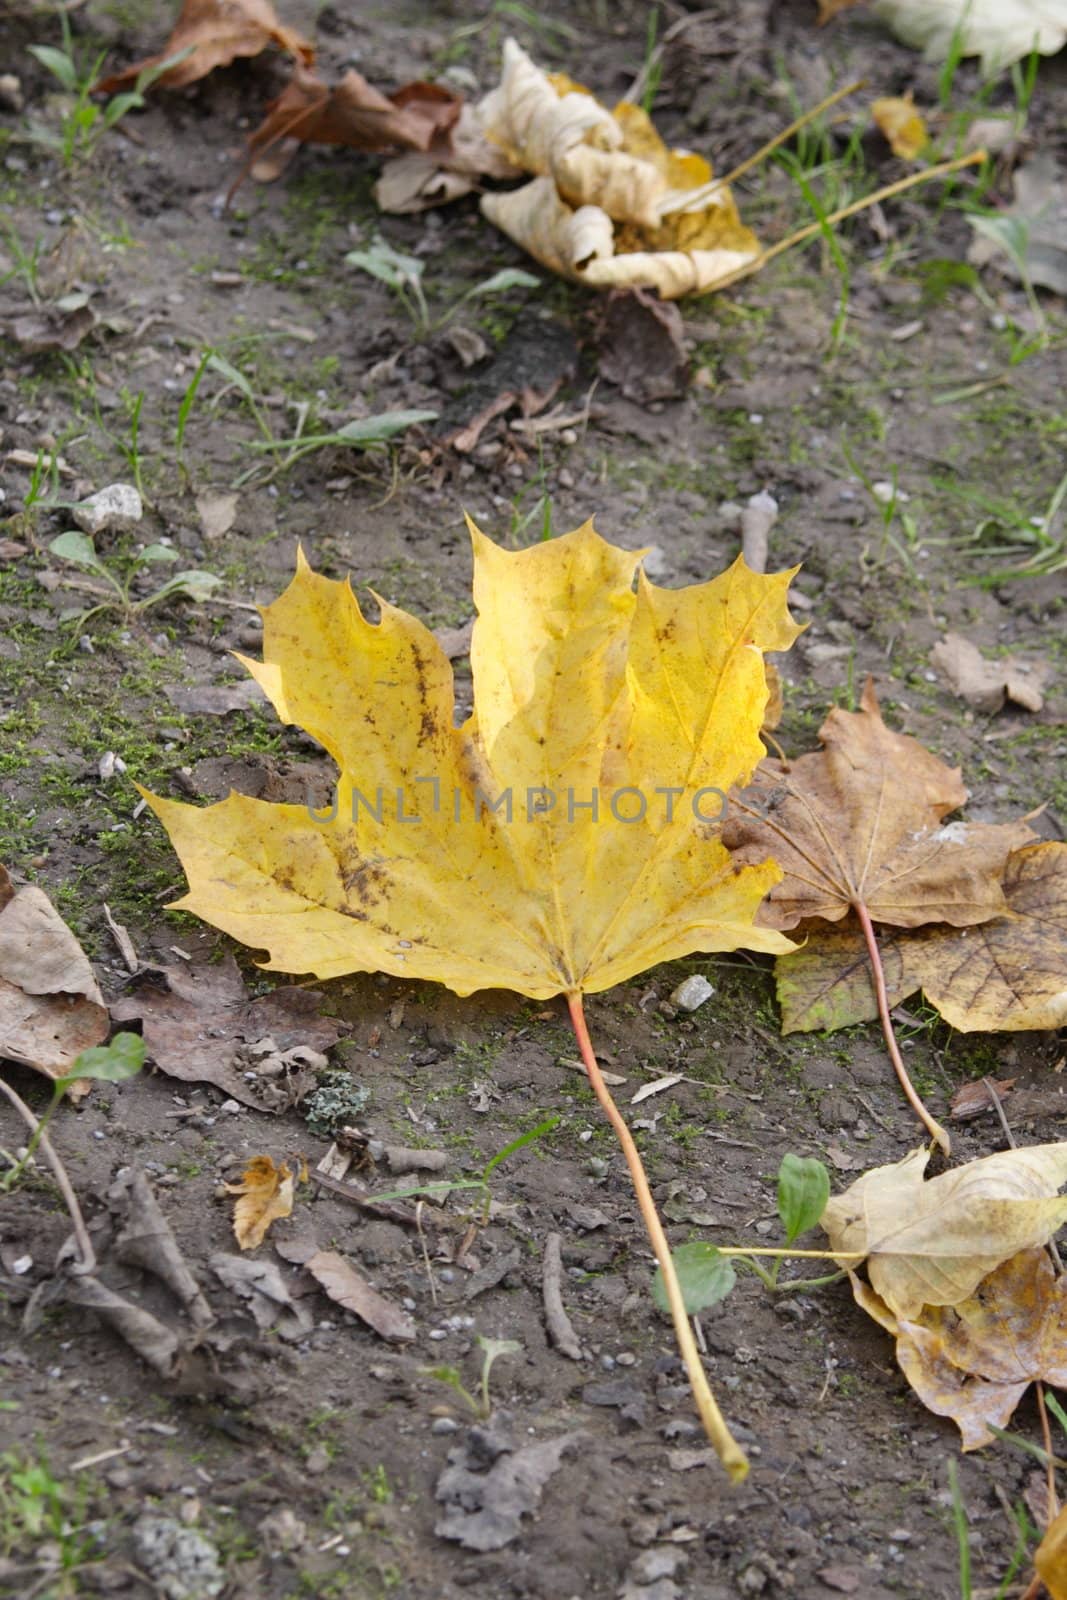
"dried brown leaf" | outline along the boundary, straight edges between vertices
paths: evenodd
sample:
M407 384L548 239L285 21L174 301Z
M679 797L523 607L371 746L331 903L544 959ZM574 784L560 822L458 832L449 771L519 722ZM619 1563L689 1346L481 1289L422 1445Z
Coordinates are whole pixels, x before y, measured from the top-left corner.
M144 69L157 66L175 54L192 49L190 54L156 80L162 87L179 88L196 82L218 67L227 65L238 58L256 56L271 42L292 56L296 62L310 67L315 55L314 46L295 31L280 23L270 0L185 0L180 15L163 51L95 84L95 92L110 94L131 87Z
M732 801L722 837L740 864L774 857L785 876L772 890L759 915L764 924L786 930L811 917L837 922L854 906L865 905L873 921L907 928L940 921L960 927L981 923L1007 911L1001 880L1010 852L1035 838L1024 822L999 825L943 821L968 798L958 769L951 769L913 738L890 731L881 717L872 681L867 681L858 713L833 708L819 732L824 749L790 762L764 760L749 788Z
M1010 854L1002 878L1007 913L970 929L941 925L897 930L879 941L890 1007L921 989L947 1022L960 1031L1022 1031L1055 1028L1067 1023L1067 843L1052 841L1027 846ZM777 961L776 976L785 1032L838 1028L875 1017L877 1007L863 934L853 917L831 929L814 927L802 949Z
M0 1056L28 1065L55 1079L67 1075L80 1051L103 1043L109 1032L108 1013L89 962L80 945L44 892L31 884L16 889L5 869L0 865Z
M284 1054L303 1046L324 1052L336 1042L340 1024L319 1014L320 994L303 988L282 987L255 999L249 998L235 961L228 955L219 965L202 968L173 967L153 969L139 975L128 994L113 1005L112 1014L117 1021L141 1019L148 1056L163 1073L184 1081L213 1083L231 1097L259 1110L284 1111L294 1103L303 1084L289 1080L285 1095L278 1094L278 1080L262 1081L246 1076L256 1066L249 1049L267 1037L274 1042L275 1052Z
M248 139L248 160L250 164L282 138L294 137L302 142L349 147L372 152L399 150L427 151L438 134L448 129L459 118L460 99L442 86L422 82L410 84L387 97L351 68L337 85L331 87L311 72L298 66L282 93L268 105L265 118Z
M399 1342L413 1340L417 1334L414 1321L406 1311L371 1286L348 1260L335 1251L319 1250L302 1263L333 1301L356 1315L385 1340Z

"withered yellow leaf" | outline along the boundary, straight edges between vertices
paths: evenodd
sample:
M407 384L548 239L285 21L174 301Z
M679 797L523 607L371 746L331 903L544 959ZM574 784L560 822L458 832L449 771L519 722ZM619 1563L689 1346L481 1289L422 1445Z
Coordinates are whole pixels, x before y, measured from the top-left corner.
M234 1233L240 1248L249 1251L261 1244L272 1222L291 1216L294 1196L294 1176L287 1162L277 1167L270 1156L264 1155L250 1159L239 1183L225 1185L228 1192L239 1196L234 1213Z
M975 927L958 928L945 924L897 931L879 941L889 1005L893 1007L920 989L950 1025L961 1031L1018 1031L1052 1029L1067 1024L1067 843L1052 841L1023 847L1010 855L1001 880L1007 912ZM802 948L776 962L777 989L785 1032L844 1027L878 1015L863 933L852 917L839 926L814 932Z
M1048 1528L1035 1554L1034 1563L1037 1572L1048 1591L1051 1600L1067 1600L1067 1507L1063 1507Z
M927 1149L916 1150L899 1163L872 1169L827 1204L821 1222L835 1254L856 1252L865 1257L870 1286L897 1319L915 1320L926 1306L954 1306L971 1296L982 1279L1021 1250L1043 1245L1067 1218L1067 1199L1057 1192L1067 1180L1067 1141L1005 1151L950 1170L927 1182L923 1176L930 1155ZM841 1265L854 1268L857 1262L844 1259Z
M896 155L907 161L915 160L929 143L929 135L923 118L914 105L912 94L901 97L882 97L872 102L871 107L872 118Z
M733 804L722 837L742 862L774 854L784 873L760 915L769 925L789 930L808 917L838 922L852 908L864 906L873 921L907 928L940 921L963 927L985 922L1007 910L1001 881L1010 852L1035 838L1025 821L1001 825L943 821L968 799L958 769L950 768L915 739L890 730L883 721L871 680L867 681L858 713L834 708L818 733L824 749L790 761L765 760L751 789Z
M1004 1429L1030 1383L1040 1380L1058 1388L1067 1383L1067 1287L1056 1276L1047 1252L1041 1248L1022 1250L982 1280L972 1296L952 1307L927 1307L917 1320L899 1319L896 1359L912 1387L930 1411L952 1418L960 1428L964 1450L976 1449L994 1440L989 1425Z
M666 298L707 291L757 259L761 251L753 233L742 223L728 186L713 184L710 164L700 155L667 148L643 109L624 100L611 112L568 79L545 75L513 40L505 42L502 81L479 106L483 128L513 162L535 175L535 181L514 192L483 195L482 214L549 269L596 288L648 287Z
M333 815L239 796L204 809L149 796L185 866L191 890L180 904L245 943L269 951L269 968L329 977L363 969L439 981L461 994L502 986L536 998L601 991L663 960L696 951L791 948L778 932L754 926L756 908L779 872L770 860L737 868L718 838L723 795L750 775L762 752L759 731L768 697L763 651L788 649L798 631L785 606L790 573L757 576L740 561L710 583L674 591L656 588L638 571L641 555L608 545L589 523L569 534L518 552L500 549L473 527L476 619L471 648L476 708L462 728L454 727L452 667L424 625L383 601L379 623L366 621L349 586L314 574L302 557L290 589L264 612L264 661L247 664L285 722L301 724L328 751L340 769Z

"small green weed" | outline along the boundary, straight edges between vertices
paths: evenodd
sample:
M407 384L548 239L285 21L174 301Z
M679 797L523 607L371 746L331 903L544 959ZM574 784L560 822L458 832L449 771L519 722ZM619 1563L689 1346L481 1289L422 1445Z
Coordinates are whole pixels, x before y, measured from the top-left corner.
M158 543L143 548L127 562L118 576L97 553L92 538L79 530L69 530L50 541L48 549L62 560L103 580L110 592L99 603L79 612L72 620L83 626L94 617L107 611L118 611L128 619L133 619L168 600L179 597L200 601L209 597L221 584L220 578L200 568L180 571L140 600L131 598L131 586L138 573L153 566L178 563L179 555L171 546Z

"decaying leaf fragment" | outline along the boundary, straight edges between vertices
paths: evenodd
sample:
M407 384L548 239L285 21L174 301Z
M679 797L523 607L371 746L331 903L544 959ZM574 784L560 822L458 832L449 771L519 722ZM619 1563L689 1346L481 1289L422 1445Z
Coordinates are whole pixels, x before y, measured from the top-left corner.
M508 193L483 195L482 214L552 271L595 287L654 287L665 300L709 289L759 256L758 242L741 220L728 186L714 184L711 166L703 157L667 148L641 107L622 101L611 113L571 79L545 74L512 39L505 42L502 82L477 108L485 132L515 165L535 175L531 183Z
M101 1044L109 1033L108 1013L88 959L77 940L43 891L31 884L16 888L4 867L0 865L0 1056L33 1067L55 1079L65 1076L82 1050Z
M1021 1031L1057 1028L1067 1023L1067 843L1053 841L1025 846L1009 856L1002 879L1007 913L968 929L942 925L897 931L880 942L889 1005L896 1005L921 988L946 1021L961 1031ZM877 1009L863 934L853 918L835 928L817 930L800 950L777 961L776 978L784 1032L839 1028L875 1017Z
M407 1311L372 1286L348 1259L336 1251L319 1249L312 1243L300 1239L279 1244L279 1252L288 1260L302 1265L315 1279L330 1299L359 1318L383 1339L395 1342L406 1342L416 1338L416 1325Z
M321 995L301 987L280 987L263 996L250 997L232 954L213 966L152 968L138 975L127 994L113 1004L112 1014L116 1021L141 1020L148 1056L162 1072L181 1081L209 1083L254 1109L282 1112L298 1102L315 1081L308 1063L336 1042L341 1024L321 1014ZM273 1070L280 1054L283 1070Z
M973 1294L982 1279L1020 1252L1043 1246L1067 1218L1067 1198L1057 1192L1067 1180L1067 1141L1006 1151L951 1169L933 1180L923 1180L930 1151L919 1148L900 1162L866 1171L849 1189L829 1200L820 1222L835 1253L858 1252L864 1257L870 1285L891 1317L916 1320L925 1307L956 1306ZM857 1261L843 1259L841 1264L855 1270Z
M952 1306L925 1309L917 1320L899 1319L896 1357L907 1379L929 1410L952 1418L960 1428L964 1450L976 1449L994 1440L988 1424L1004 1429L1030 1383L1040 1380L1056 1388L1067 1384L1067 1288L1043 1248L1021 1250L980 1282L972 1296Z
M535 998L606 989L658 961L697 950L791 948L778 932L752 926L756 907L779 870L765 858L738 868L718 839L721 794L752 771L762 750L758 733L768 694L762 651L787 649L798 632L784 605L790 573L758 578L739 561L709 584L668 592L635 575L641 556L609 546L589 525L518 553L500 549L474 528L476 621L471 648L476 708L462 728L453 727L452 670L436 640L419 622L384 602L378 625L365 621L349 586L314 575L302 558L290 589L264 613L264 662L247 664L285 722L302 724L330 753L341 771L332 815L235 795L207 809L150 797L186 867L191 889L181 904L245 942L268 950L271 969L331 976L366 969L443 982L460 994L503 985Z
M241 1250L255 1249L260 1245L273 1222L290 1216L293 1208L295 1177L287 1162L277 1167L270 1156L262 1155L250 1159L239 1183L225 1185L227 1192L239 1196L234 1215L234 1234Z
M896 155L905 160L911 161L917 158L929 142L929 135L921 113L916 109L910 92L902 97L884 97L876 99L871 105L872 118Z
M991 661L985 659L973 642L951 631L935 645L931 653L931 663L945 677L955 693L981 712L996 713L1008 701L1030 711L1039 711L1043 704L1042 688L1052 674L1050 664L1043 662L1024 662L1012 657Z
M186 87L238 58L256 56L272 42L298 62L310 67L315 55L314 46L295 31L281 24L269 0L185 0L179 17L163 51L95 84L96 92L112 94L132 86L143 71L157 66L178 53L191 52L156 80L159 85L172 88Z

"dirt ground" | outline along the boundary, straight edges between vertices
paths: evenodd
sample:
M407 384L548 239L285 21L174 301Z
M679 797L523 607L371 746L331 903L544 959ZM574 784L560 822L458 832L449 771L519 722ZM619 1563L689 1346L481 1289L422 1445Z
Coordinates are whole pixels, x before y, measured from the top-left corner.
M1056 838L1067 815L1064 624L1067 574L983 584L1053 494L1067 457L1063 301L1039 291L1044 342L1022 289L994 271L968 272L967 184L919 190L841 228L838 259L817 239L733 291L682 305L689 382L658 400L623 372L603 301L539 272L540 286L465 304L445 329L420 330L389 289L342 263L377 234L422 258L432 318L496 269L531 265L465 201L423 216L379 218L371 194L377 162L345 151L304 149L275 184L248 184L223 208L245 135L283 79L277 56L233 66L128 118L75 167L23 136L28 117L57 130L66 107L27 45L60 43L55 16L22 5L3 22L2 67L19 77L25 108L0 112L0 311L10 317L83 290L98 320L69 352L0 343L0 661L0 861L48 891L91 955L109 1003L132 986L105 920L105 901L146 963L208 965L233 952L253 994L270 990L251 953L165 905L182 884L174 854L131 782L177 797L298 797L330 776L318 746L257 707L210 713L196 692L241 680L231 650L257 651L259 605L287 584L300 541L317 569L375 591L441 629L468 621L471 565L462 512L514 548L596 517L601 533L626 547L655 546L653 577L670 586L709 578L738 553L737 505L766 488L779 500L770 565L796 564L806 633L783 664L785 750L809 749L828 705L850 705L873 673L888 721L964 768L974 817L1004 820L1047 801L1038 828ZM43 1168L5 1197L0 1219L0 1594L207 1596L712 1600L741 1596L955 1597L962 1589L948 1464L957 1460L977 1596L1020 1592L1020 1511L1036 1462L1005 1443L960 1458L954 1425L925 1413L895 1367L889 1337L858 1313L846 1285L774 1299L751 1277L702 1319L710 1378L753 1464L739 1488L706 1458L667 1322L649 1299L651 1259L621 1158L578 1071L565 1008L362 976L316 986L342 1037L332 1057L369 1096L357 1122L376 1140L446 1152L445 1176L470 1177L511 1140L551 1115L560 1122L494 1173L492 1218L457 1265L463 1192L419 1232L365 1214L326 1188L301 1189L289 1235L314 1231L414 1315L415 1340L393 1345L316 1293L307 1329L260 1330L208 1261L231 1247L232 1202L218 1188L254 1153L319 1161L330 1142L295 1109L276 1117L153 1070L62 1109L52 1131L100 1239L106 1280L179 1326L182 1313L150 1277L107 1257L107 1192L122 1168L146 1170L183 1252L228 1334L209 1381L163 1382L88 1311L46 1303L27 1332L22 1318L69 1228ZM874 1027L780 1038L770 967L743 954L675 962L589 1003L590 1031L625 1100L646 1080L681 1071L675 1087L629 1111L674 1241L774 1242L774 1174L786 1150L824 1158L844 1186L857 1168L898 1159L920 1141ZM907 171L863 120L872 91L938 104L938 75L858 11L817 32L809 0L715 0L669 42L654 112L663 132L729 168L832 87L863 75L873 86L805 159L828 204L841 204ZM471 96L494 83L506 33L612 102L646 59L648 7L583 0L534 13L502 4L290 5L285 19L316 33L327 76L352 65L380 86L440 75ZM100 536L100 552L121 573L140 544L161 539L223 581L211 601L71 621L91 600L47 547L70 521L53 503L135 476L149 505L140 529ZM1062 1138L1054 1035L956 1035L917 999L900 1009L908 1062L938 1115L965 1080L1016 1078L1009 1114L1020 1143ZM441 1473L575 1434L516 1538L484 1553L439 1535ZM439 413L386 452L317 450L267 482L257 423L239 389L208 371L175 448L182 400L206 346L240 369L276 439L403 407ZM1043 657L1056 671L1043 711L970 712L930 667L931 647L949 627L982 647ZM90 0L70 17L79 58L125 63L159 47L169 9L133 0ZM772 164L739 184L742 212L766 241L811 218L793 179ZM454 438L496 395L549 387L568 424L531 435L499 415L465 453ZM1043 60L1023 146L1067 156L1067 60ZM455 1391L423 1369L450 1364L476 1385L480 1335L519 1342L492 1370L493 1420L479 1432ZM540 1289L544 1239L562 1236L563 1296L585 1354L570 1361L548 1344ZM11 1484L28 1461L48 1469L60 1512L32 1529ZM971 64L946 87L954 116L1012 111L1007 75L983 108ZM227 532L208 537L195 499L228 492L256 464ZM957 1127L961 1159L1003 1148L1000 1124L985 1116ZM687 973L707 975L715 996L689 1017L668 999ZM56 448L70 472L33 495L31 460ZM486 352L467 370L448 328L479 335ZM39 1109L47 1086L10 1065L7 1079ZM1039 1437L1032 1396L1016 1414L1019 1434ZM1011 197L1005 160L984 203ZM470 702L469 663L457 658L458 699ZM5 1105L0 1143L23 1142Z

